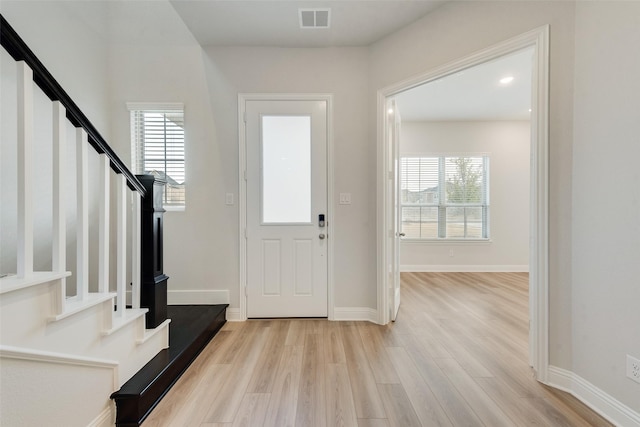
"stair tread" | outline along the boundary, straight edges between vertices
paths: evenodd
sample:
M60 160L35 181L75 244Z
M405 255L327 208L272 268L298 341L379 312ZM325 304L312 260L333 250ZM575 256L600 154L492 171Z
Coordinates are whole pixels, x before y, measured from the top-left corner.
M120 329L129 323L133 322L138 318L144 316L149 310L145 308L141 309L131 309L129 308L124 310L123 316L120 316L115 313L113 315L111 328L103 332L103 335L109 335Z
M171 319L166 319L166 320L154 328L149 329L145 329L145 330L142 337L137 340L138 343L141 344L147 341L158 333L166 328L168 328L168 326L171 322Z
M63 312L53 316L51 316L50 321L58 321L64 319L89 308L109 300L115 298L116 294L114 293L89 293L85 299L80 299L76 297L68 298L65 302Z
M168 316L171 320L169 327L169 348L161 351L117 391L110 397L116 401L117 409L117 425L139 425L149 413L221 327L226 322L225 317L227 304L217 305L168 306Z
M15 275L8 275L0 278L0 294L2 294L37 285L46 283L64 278L70 276L71 272L55 272L47 271L45 272L34 272L23 278L20 278Z
M218 315L225 309L226 305L218 306L168 306L168 314L171 321L169 328L169 348L162 351L125 384L121 388L117 393L122 395L139 394L170 365L176 361L188 348L196 336L206 332L207 322L212 314ZM186 312L185 307L189 307L191 312Z

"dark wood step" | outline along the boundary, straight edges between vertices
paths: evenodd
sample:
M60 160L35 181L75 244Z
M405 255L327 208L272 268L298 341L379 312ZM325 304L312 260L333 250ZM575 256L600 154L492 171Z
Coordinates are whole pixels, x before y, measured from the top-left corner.
M162 351L149 362L117 391L110 396L116 402L116 426L121 427L139 426L197 356L223 325L226 321L226 309L228 305L194 305L168 306L168 316L171 320L169 327L169 348Z

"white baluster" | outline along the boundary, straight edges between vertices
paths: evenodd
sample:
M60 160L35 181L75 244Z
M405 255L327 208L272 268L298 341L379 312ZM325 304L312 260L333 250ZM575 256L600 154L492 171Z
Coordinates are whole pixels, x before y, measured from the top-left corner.
M77 192L77 220L76 224L77 240L77 254L76 281L77 294L79 299L87 299L89 291L89 245L88 194L88 139L86 131L81 128L76 128L76 170Z
M17 66L17 83L18 87L17 108L18 127L17 132L18 141L17 160L17 203L17 277L22 278L32 275L33 269L33 149L33 125L34 121L33 90L33 71L22 61L18 61Z
M66 225L65 184L66 136L66 111L63 105L58 101L53 102L53 151L52 180L53 202L52 206L53 210L52 215L53 220L52 241L52 270L56 272L61 272L66 271ZM59 292L56 304L56 312L61 312L63 307L65 296L64 292ZM61 278L61 289L65 289L66 278Z
M117 260L117 275L116 279L117 287L117 296L116 300L117 308L116 315L122 317L124 314L126 306L126 272L127 268L126 257L127 235L126 210L127 210L127 190L126 178L121 173L117 177L117 238L116 242L117 252L116 256Z
M133 252L132 257L132 308L136 309L140 308L140 294L141 260L141 194L134 190L133 197L132 248Z
M99 211L99 231L98 278L98 292L105 293L109 291L109 275L110 261L109 257L110 245L109 224L110 226L110 203L110 161L106 154L100 154L99 186L100 190Z
M66 270L66 220L64 174L65 170L66 150L66 111L63 105L58 101L53 102L53 174L52 178L53 194L53 218L52 271L61 272Z

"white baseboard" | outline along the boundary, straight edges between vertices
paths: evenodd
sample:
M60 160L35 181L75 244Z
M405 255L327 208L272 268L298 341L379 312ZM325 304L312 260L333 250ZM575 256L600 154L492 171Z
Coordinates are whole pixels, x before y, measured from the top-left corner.
M226 320L232 322L244 321L242 320L240 316L240 309L238 308L227 308L226 313Z
M378 319L377 310L365 307L356 307L352 308L334 308L334 317L330 320L339 321L369 321L377 323ZM227 308L226 315L226 321L233 322L243 321L247 319L241 319L240 314L240 308Z
M400 265L400 272L529 272L529 265Z
M167 290L167 299L168 305L200 305L223 304L228 304L230 299L228 290Z
M584 403L596 412L617 426L624 427L640 427L640 414L617 400L605 392L581 377L570 371L553 366L549 366L548 371L548 384L561 390L568 392Z
M367 321L375 323L379 322L378 321L378 313L376 309L365 307L334 307L334 316L333 320L338 321Z

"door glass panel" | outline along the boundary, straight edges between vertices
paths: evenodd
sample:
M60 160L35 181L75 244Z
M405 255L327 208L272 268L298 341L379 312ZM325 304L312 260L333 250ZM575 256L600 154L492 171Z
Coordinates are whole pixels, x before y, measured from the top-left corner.
M311 223L311 116L262 116L261 131L262 143L262 224L287 223Z

